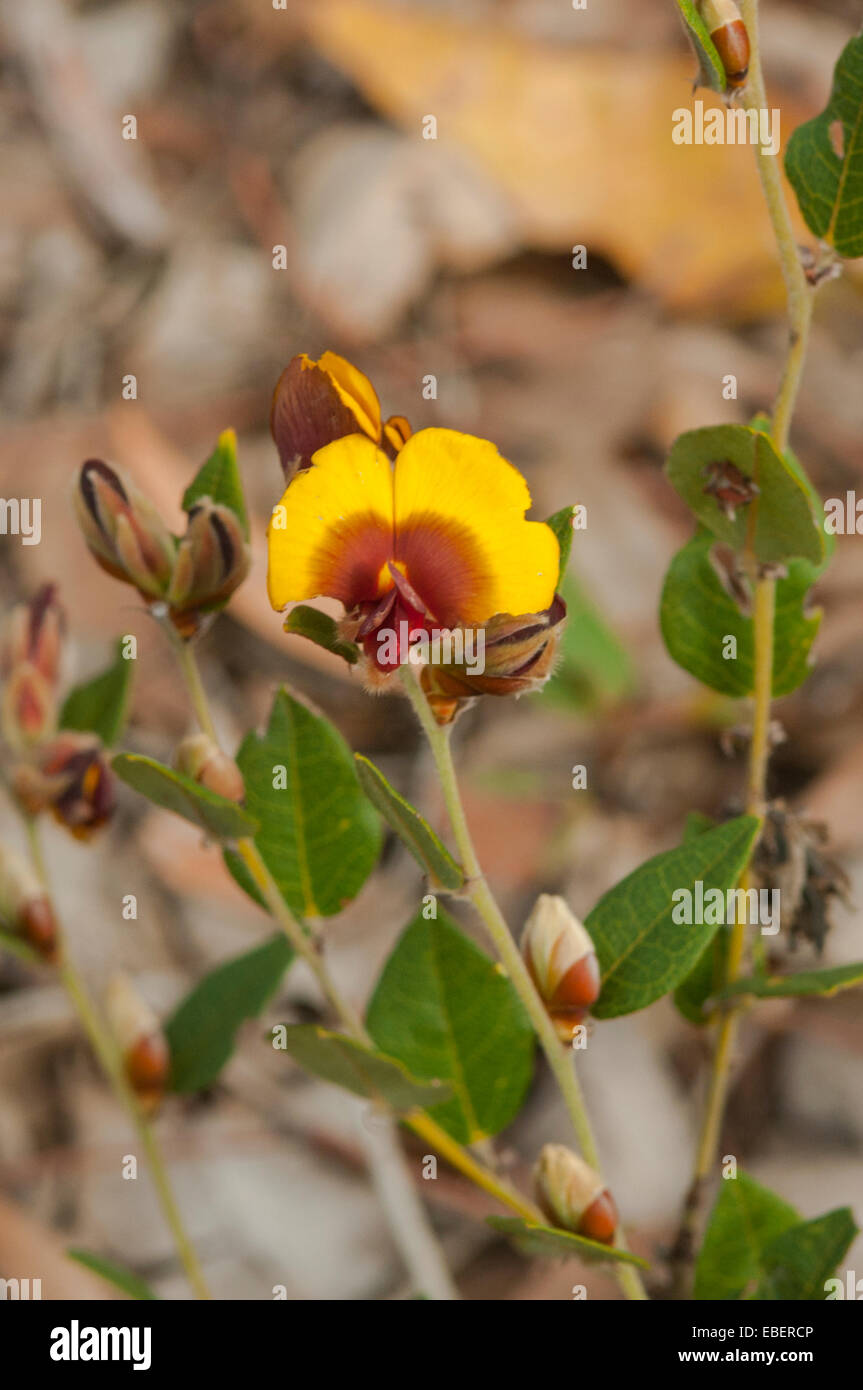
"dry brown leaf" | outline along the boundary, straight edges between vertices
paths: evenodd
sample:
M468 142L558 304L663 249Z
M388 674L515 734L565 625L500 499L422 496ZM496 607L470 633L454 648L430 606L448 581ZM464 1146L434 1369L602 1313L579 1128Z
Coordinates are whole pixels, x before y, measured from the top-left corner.
M423 141L430 161L452 142L473 156L511 200L523 239L537 246L563 252L576 243L611 259L619 269L677 310L744 316L759 314L782 302L775 248L750 148L673 144L672 111L692 104L692 61L687 56L620 52L598 47L550 45L480 23L465 23L442 14L367 0L319 0L307 10L307 30L321 52L352 79L371 104L422 140L422 117L434 113L438 122L438 142ZM774 93L770 102L781 107L785 132L810 114L785 94ZM701 91L696 98L712 106L716 99Z

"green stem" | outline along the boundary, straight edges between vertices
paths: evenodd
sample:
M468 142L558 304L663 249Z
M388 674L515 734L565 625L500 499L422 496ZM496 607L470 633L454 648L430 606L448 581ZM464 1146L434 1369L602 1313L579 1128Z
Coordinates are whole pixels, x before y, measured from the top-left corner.
M65 934L60 931L58 968L62 982L75 1008L83 1028L108 1080L131 1120L146 1156L152 1181L167 1224L170 1230L181 1262L197 1299L208 1301L211 1297L196 1253L186 1231L168 1176L161 1150L152 1127L142 1111L137 1097L127 1078L122 1058L112 1035L104 1025L69 954ZM50 889L42 847L35 818L25 817L33 865L47 893Z
M237 850L243 859L271 914L294 949L313 973L324 995L348 1034L361 1043L371 1046L371 1040L359 1014L337 988L319 948L289 907L254 841L249 838L237 841ZM420 1137L435 1147L455 1169L506 1207L528 1220L535 1222L544 1220L539 1210L505 1182L497 1178L451 1137L426 1112L416 1111L405 1117L404 1122ZM178 655L193 707L201 728L220 747L206 695L192 647L181 643L170 630L168 634ZM418 1239L410 1242L411 1249L416 1249L421 1243ZM415 1209L414 1219L419 1220L419 1209Z
M506 971L528 1014L559 1088L584 1158L598 1174L601 1170L599 1154L571 1054L563 1046L480 866L461 799L450 743L450 725L438 725L413 666L402 666L402 683L426 736L436 767L444 801L467 880L466 894L485 925ZM643 1300L646 1296L638 1272L629 1266L618 1266L615 1272L628 1297ZM622 1232L617 1245L625 1248Z
M780 162L758 145L756 152L757 166L778 249L787 295L789 346L772 415L771 436L779 453L787 449L791 421L805 362L814 296L802 267L782 183ZM759 576L757 562L750 548L746 563L754 583L753 636L755 662L753 724L747 776L746 813L764 815L769 757L775 622L775 578ZM719 1024L692 1183L676 1247L684 1262L693 1257L695 1232L700 1218L700 1196L716 1161L730 1082L731 1068L740 1020L746 1006L742 1001L728 1008ZM741 0L741 12L750 40L749 76L743 102L746 110L766 110L767 100L760 54L757 0ZM731 984L741 973L745 954L746 924L742 917L733 925L724 981ZM739 885L745 889L749 886L750 872L747 866Z

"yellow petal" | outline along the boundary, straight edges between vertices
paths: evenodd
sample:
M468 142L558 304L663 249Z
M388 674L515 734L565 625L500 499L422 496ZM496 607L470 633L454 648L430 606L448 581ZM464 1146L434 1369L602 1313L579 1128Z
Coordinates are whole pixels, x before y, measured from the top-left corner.
M346 359L330 351L325 351L316 364L329 375L340 398L354 414L362 431L377 443L381 438L381 410L377 395L369 379Z
M269 566L268 589L271 605L280 610L289 602L325 595L340 599L347 607L381 595L380 575L393 551L393 484L391 463L370 439L358 434L335 441L316 452L311 467L295 476L273 513L268 529Z
M483 623L496 613L518 614L544 611L552 602L558 577L559 545L549 526L523 519L532 500L525 480L490 442L451 430L432 428L413 434L399 453L395 465L396 558L405 564L407 578L442 623Z

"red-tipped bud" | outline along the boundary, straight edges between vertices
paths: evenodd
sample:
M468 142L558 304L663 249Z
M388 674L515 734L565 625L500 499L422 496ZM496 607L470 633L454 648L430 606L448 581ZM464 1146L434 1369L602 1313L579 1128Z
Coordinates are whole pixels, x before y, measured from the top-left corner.
M570 1042L576 1029L599 996L601 984L599 965L590 936L561 897L543 894L539 898L527 921L522 938L522 951L529 971L563 1042Z
M75 491L75 508L86 543L99 564L111 575L134 585L143 596L149 599L163 597L170 581L176 550L175 542L154 506L125 475L99 460L90 459L81 466Z
M244 800L245 790L242 775L236 763L216 745L208 735L201 733L187 737L178 747L175 756L175 767L201 785L226 798L238 802Z
M618 1216L613 1198L601 1179L582 1158L562 1145L546 1144L541 1151L534 1173L538 1202L551 1222L557 1227L605 1244L612 1244L618 1222Z
M701 0L700 7L701 14L724 68L728 85L733 89L742 88L746 83L750 58L750 45L749 36L735 0Z
M57 926L50 900L26 860L9 848L0 846L0 920L11 933L22 936L46 962L54 962L57 954Z
M118 974L110 981L106 996L106 1008L109 1025L122 1055L127 1078L145 1109L152 1110L158 1105L167 1087L170 1070L170 1052L158 1017L136 990L126 975Z
M31 816L47 810L77 838L84 839L108 820L114 809L114 783L100 742L94 735L70 732L61 733L37 750L35 761L19 765L12 774L13 789L22 808Z
M250 553L240 520L229 508L204 497L189 510L186 534L180 542L166 600L170 607L172 620L180 633L187 638L195 634L204 615L221 608L246 577L250 566Z

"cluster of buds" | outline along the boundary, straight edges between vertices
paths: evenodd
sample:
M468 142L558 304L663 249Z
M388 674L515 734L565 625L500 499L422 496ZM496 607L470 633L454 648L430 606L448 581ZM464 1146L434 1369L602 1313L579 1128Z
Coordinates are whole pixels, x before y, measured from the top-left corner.
M206 733L199 733L186 737L177 748L174 763L177 770L185 774L200 785L221 796L233 801L241 802L245 794L243 777L235 761L222 751Z
M186 641L197 633L210 615L221 609L249 572L250 556L242 519L230 508L203 495L187 508L187 532L179 540L171 534L153 504L126 475L99 460L90 459L80 467L75 492L76 512L87 546L101 567L114 577L131 584L154 609L163 604L180 636Z
M16 755L9 774L9 784L24 814L32 817L49 810L60 823L81 839L106 822L114 806L113 785L102 746L96 735L58 730L59 686L64 620L54 584L45 584L28 604L16 605L9 617L0 648L2 731L4 741Z
M604 1244L613 1242L618 1223L618 1214L613 1198L600 1177L581 1157L562 1145L546 1144L541 1151L534 1174L537 1197L540 1206L552 1224L562 1229Z
M137 991L126 975L118 974L111 979L106 996L106 1011L109 1025L121 1054L127 1079L144 1109L149 1113L157 1108L167 1087L170 1073L170 1051L158 1017Z
M23 938L46 962L54 962L57 954L57 926L50 900L24 858L9 848L0 845L0 921L8 932Z
M584 927L560 896L542 894L538 899L525 925L522 940L522 950L528 970L562 1041L568 1043L599 996L601 985L600 971L592 940Z

